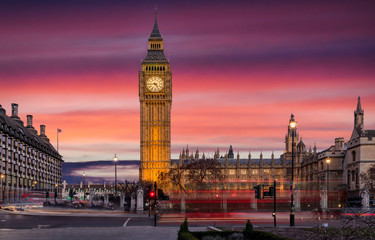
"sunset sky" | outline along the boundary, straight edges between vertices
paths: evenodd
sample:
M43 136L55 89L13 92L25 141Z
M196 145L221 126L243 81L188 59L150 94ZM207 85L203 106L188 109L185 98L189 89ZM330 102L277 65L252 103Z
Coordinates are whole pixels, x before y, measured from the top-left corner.
M308 147L316 142L318 149L323 150L333 144L336 137L349 138L353 127L353 113L359 95L365 112L365 129L375 129L375 1L325 1L19 1L0 4L0 103L10 116L11 103L18 103L21 117L26 123L26 114L34 114L34 126L46 124L46 132L52 143L56 147L56 128L62 129L59 139L60 152L66 162L111 160L116 152L121 160L139 160L139 143L140 135L139 120L138 73L142 59L146 56L148 38L153 27L155 3L158 10L158 23L164 42L165 54L170 62L173 74L172 135L172 158L177 158L180 151L188 144L191 151L199 147L200 151L212 154L218 146L224 155L230 145L244 157L251 151L255 159L261 150L266 158L274 151L277 158L284 150L284 139L290 114L294 112L300 134Z

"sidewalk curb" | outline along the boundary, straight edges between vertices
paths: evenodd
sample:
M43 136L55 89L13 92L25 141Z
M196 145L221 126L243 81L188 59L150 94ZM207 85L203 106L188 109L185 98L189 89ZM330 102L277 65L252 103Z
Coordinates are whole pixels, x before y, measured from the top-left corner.
M33 216L52 216L73 217L103 217L124 218L128 217L135 218L148 218L148 214L142 215L138 214L120 213L75 213L63 211L59 212L51 211L27 211L29 210L21 211L7 211L1 210L0 212L4 212L10 214L18 215Z

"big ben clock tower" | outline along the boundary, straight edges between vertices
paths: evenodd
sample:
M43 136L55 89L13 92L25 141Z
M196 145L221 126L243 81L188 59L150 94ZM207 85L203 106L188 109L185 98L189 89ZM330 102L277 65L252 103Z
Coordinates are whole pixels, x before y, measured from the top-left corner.
M139 89L140 111L140 156L141 164L139 170L139 175L140 181L157 181L159 172L164 172L169 170L171 153L170 151L171 139L171 126L170 122L171 116L172 92L172 75L169 63L164 55L163 46L163 40L159 31L155 11L155 20L153 29L148 41L148 48L147 55L143 61L139 73Z

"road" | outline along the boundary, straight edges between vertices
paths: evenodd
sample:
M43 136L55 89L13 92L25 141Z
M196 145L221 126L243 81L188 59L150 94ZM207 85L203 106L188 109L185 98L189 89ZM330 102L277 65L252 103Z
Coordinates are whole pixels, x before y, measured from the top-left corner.
M126 226L153 226L154 222L153 218L144 217L140 218L141 217L103 217L89 216L85 217L69 216L38 215L24 215L16 214L4 211L0 211L0 229L22 229L45 228L60 228L83 227L123 227L126 221Z
M136 214L126 213L119 211L94 211L90 210L52 209L40 208L42 209L35 209L19 212L0 211L0 229L22 229L45 228L63 228L86 227L113 227L136 226L154 226L154 219L152 214L150 218L147 214ZM163 214L159 217L156 225L166 227L178 227L187 217L190 226L194 227L217 226L244 226L249 218L254 226L265 227L270 227L274 224L271 212L230 212L228 213L199 213L177 214L178 213ZM310 212L295 212L295 226L300 227L314 227L319 223L334 222L334 218L313 216ZM279 212L277 215L277 226L285 227L289 226L289 212Z
M274 226L274 220L272 216L272 212L231 212L226 214L216 213L194 213L184 214L163 214L159 220L158 225L173 226L184 221L186 216L189 220L189 225L194 226L206 226L210 225L223 226L242 226L246 224L247 220L251 221L253 225L265 227L270 226ZM313 216L311 212L295 212L295 225L298 226L314 227L319 223L331 221L333 220L329 217L323 217ZM290 226L289 218L290 212L280 212L276 214L277 226Z

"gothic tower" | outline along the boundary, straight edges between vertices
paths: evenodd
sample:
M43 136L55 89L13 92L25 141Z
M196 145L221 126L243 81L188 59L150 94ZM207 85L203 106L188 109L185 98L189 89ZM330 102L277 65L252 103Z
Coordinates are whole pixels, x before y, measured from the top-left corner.
M139 72L139 89L140 111L140 156L141 164L139 170L139 175L140 181L157 181L159 172L166 172L169 168L170 164L171 126L170 122L171 116L172 92L172 75L169 63L164 55L163 46L163 40L158 28L156 12L153 30L148 40L148 49L147 54L141 65L141 69Z
M361 104L360 97L358 97L357 107L355 112L354 113L354 127L359 129L362 132L364 128L364 111L361 106Z

